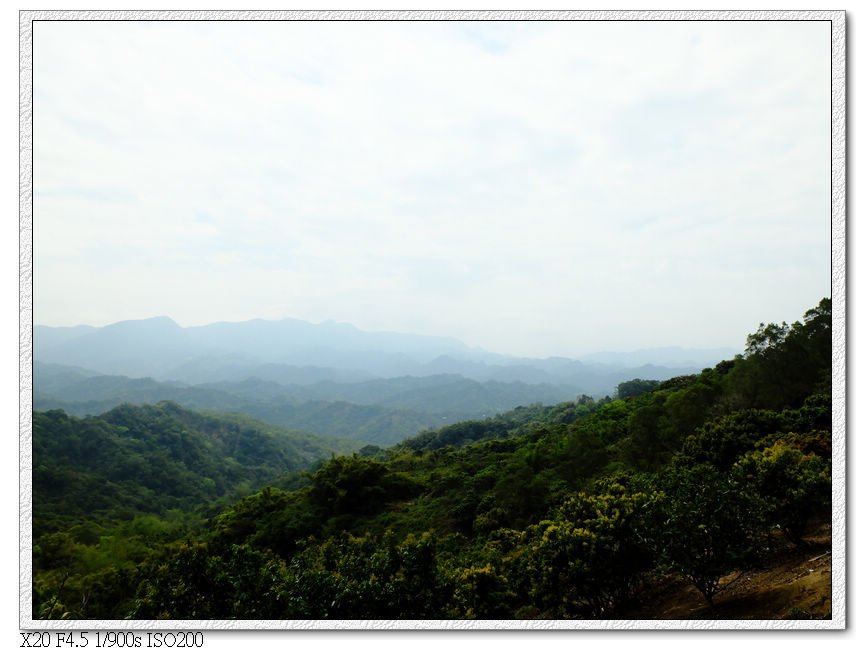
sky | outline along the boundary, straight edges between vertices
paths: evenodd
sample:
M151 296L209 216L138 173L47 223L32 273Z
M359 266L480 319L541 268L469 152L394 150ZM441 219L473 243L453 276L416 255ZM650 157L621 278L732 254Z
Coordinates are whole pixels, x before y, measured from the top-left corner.
M531 356L575 356L592 352L665 346L741 348L760 322L794 321L830 292L830 33L826 22L76 22L38 22L34 30L34 322L49 325L101 324L167 314L183 326L258 318L348 321L360 328L451 336L492 351Z

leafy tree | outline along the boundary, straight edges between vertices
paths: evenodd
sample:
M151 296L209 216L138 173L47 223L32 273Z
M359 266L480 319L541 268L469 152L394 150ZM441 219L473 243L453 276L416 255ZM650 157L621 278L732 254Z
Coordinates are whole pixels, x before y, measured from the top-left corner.
M417 493L419 486L403 474L392 472L387 464L372 459L353 456L351 457L335 457L325 464L312 475L312 488L310 492L310 498L313 504L324 512L331 515L358 514L369 514L378 511L389 501L408 498Z
M690 467L672 467L663 472L659 481L664 496L655 503L656 534L654 535L655 553L665 565L687 577L703 595L711 607L720 586L721 578L734 569L746 566L757 558L765 535L763 506L757 495L731 474L721 472L712 465L703 464Z
M155 619L175 618L184 619L267 619L284 617L285 605L282 592L285 578L285 565L268 552L256 551L247 546L233 545L222 547L199 543L188 543L173 552L163 561L153 566L143 577L131 617Z
M667 398L664 404L665 414L660 424L661 430L660 435L667 449L674 451L679 449L684 439L691 434L709 418L713 411L719 391L715 374L711 370L702 374L699 380L686 387L671 393Z
M831 368L831 301L825 297L817 307L806 312L803 323L761 324L756 332L747 337L747 345L744 357L737 359L737 364L726 376L724 381L727 394L738 408L767 408L776 410L798 406L810 395L817 391L828 392L830 388L829 375Z
M540 609L558 617L588 616L597 618L610 616L631 593L645 571L651 568L651 554L645 541L646 525L644 517L649 497L642 493L630 493L620 484L609 484L610 493L595 495L578 494L568 499L551 518L529 528L526 556L532 583L532 595Z
M289 493L270 487L243 499L217 516L213 522L214 532L221 540L235 544L247 544L257 549L269 549L281 557L288 558L292 555L298 542L317 532L323 523L323 519L310 504L305 490Z
M616 396L621 399L636 397L653 390L661 383L657 380L651 380L635 378L631 380L619 383L616 389Z
M392 534L380 539L368 534L358 538L345 534L329 538L321 543L311 543L289 562L285 596L290 617L300 618L383 619L440 618L453 591L439 563L436 538L428 532L418 537L411 535L398 544Z
M509 587L507 576L488 562L485 566L473 566L457 569L453 575L454 593L448 610L449 618L472 619L507 619L513 616L516 595Z
M726 471L733 467L741 455L753 450L758 442L767 436L785 428L786 420L782 414L774 411L750 409L741 411L715 419L705 424L685 440L678 463L691 465L707 463L722 471Z
M747 479L753 481L756 489L768 505L768 518L778 525L793 542L800 544L806 524L810 518L829 509L831 498L831 472L829 459L807 449L821 448L829 437L827 433L808 435L790 433L771 442L762 449L749 452L737 463L736 470Z
M666 397L662 394L653 393L631 412L627 425L629 434L628 457L633 466L642 469L651 469L661 465L673 451L662 435L662 425L666 412L664 408Z

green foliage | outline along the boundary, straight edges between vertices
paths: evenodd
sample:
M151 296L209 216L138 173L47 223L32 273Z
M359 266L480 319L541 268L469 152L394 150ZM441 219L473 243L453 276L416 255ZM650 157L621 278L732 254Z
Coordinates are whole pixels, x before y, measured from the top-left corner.
M765 502L769 519L780 527L793 542L801 543L806 524L810 518L829 510L831 498L831 471L829 458L811 450L825 448L830 436L825 432L814 432L807 435L792 433L767 441L766 447L748 453L737 462L735 469L748 480L752 481L755 489Z
M319 544L311 544L295 555L288 567L285 598L289 605L288 616L292 618L346 619L361 618L374 619L433 618L444 609L452 591L439 561L436 538L428 532L418 537L410 536L398 544L391 534L381 539L368 535L357 537L346 535L332 537Z
M753 449L759 440L772 433L784 429L785 419L782 414L774 411L749 409L718 418L704 425L693 435L688 437L683 444L680 461L690 464L708 463L720 470L729 470L741 455Z
M419 486L404 474L393 471L384 463L370 459L353 456L332 458L312 475L311 503L329 516L344 515L370 514L377 511L390 501L410 498L418 492Z
M118 585L116 576L152 559L161 547L200 528L200 518L193 511L214 505L219 499L232 500L290 470L298 470L331 451L314 437L275 429L241 416L216 416L194 413L170 403L141 407L121 406L99 417L76 418L59 411L33 414L34 486L34 588L41 600L34 599L34 615L84 617L93 612L113 612L121 597L98 602L97 594L111 593L111 588L128 593L128 585ZM270 531L256 531L267 537Z
M621 399L632 397L636 397L652 390L656 388L661 383L657 380L649 380L636 378L625 382L619 383L616 390L616 396Z
M369 445L353 456L331 456L321 442L236 417L192 413L172 404L119 408L98 418L73 418L59 411L34 414L34 616L42 618L480 618L614 618L643 581L672 570L688 577L711 605L726 574L754 563L773 528L799 542L809 520L830 516L831 403L826 378L830 364L831 305L825 300L799 324L762 327L749 338L746 355L692 375L651 384L624 382L625 399L580 399L551 407L535 404L490 418L459 423L423 433L389 450Z
M530 576L531 592L537 606L549 615L557 618L588 617L597 618L608 617L629 597L644 573L652 567L651 555L645 540L647 531L645 516L650 497L643 493L630 493L622 485L615 483L607 486L610 491L599 495L577 494L567 499L551 518L528 528L526 550L526 570Z
M710 606L719 588L721 578L735 568L746 566L758 557L765 535L763 505L756 494L734 475L721 472L711 465L703 464L689 467L670 467L659 476L659 487L663 495L655 503L655 552L663 564L687 577L705 597Z
M808 398L800 408L781 411L750 409L739 411L717 418L706 423L684 441L677 462L688 464L708 463L721 470L729 470L742 455L754 450L769 436L782 432L806 433L817 430L828 430L831 425L831 407L828 395L818 394ZM812 444L821 444L819 450L825 456L829 455L830 436L811 438Z
M632 411L628 419L629 449L628 460L636 467L643 469L653 468L660 464L669 452L669 445L662 435L662 423L665 412L665 396L659 393L651 395Z
M569 424L592 413L599 408L600 403L583 394L576 402L564 402L554 406L544 406L540 404L533 404L529 406L520 406L510 411L482 420L470 420L449 425L436 430L423 431L415 437L404 440L396 447L422 451L430 451L449 446L460 447L483 440L510 438L528 434L539 427L560 424Z
M298 491L287 493L277 489L268 487L260 492L246 497L216 517L213 522L213 528L217 537L231 544L247 544L258 549L268 549L284 558L289 558L294 551L298 542L317 532L323 523L323 519L311 506L307 498L307 491Z
M184 544L163 560L151 566L144 574L130 617L150 619L178 618L183 619L267 619L284 617L286 607L280 587L285 577L285 565L271 554L236 545L221 548L201 543Z
M98 516L126 518L142 512L159 513L175 508L190 508L212 502L221 497L237 497L249 486L260 486L289 471L303 469L332 450L327 445L314 437L270 427L241 416L218 416L193 413L170 402L152 406L121 406L98 417L74 418L60 411L34 412L33 425L35 534L51 529L55 522Z
M776 410L798 406L810 395L816 392L828 392L831 386L829 379L831 368L831 301L823 298L817 307L806 312L803 323L761 324L758 331L748 336L745 356L727 376L725 387L731 401L738 408L766 408Z
M513 608L516 601L516 595L509 587L508 577L499 570L488 563L483 566L471 566L459 569L453 574L454 590L453 599L447 611L447 618L472 619L505 619L513 617Z
M276 382L259 379L188 386L174 382L157 382L152 379L117 376L86 376L71 368L37 363L34 401L38 410L62 409L70 414L82 416L103 413L122 404L154 404L164 401L174 402L188 409L239 412L274 425L378 445L391 445L428 428L508 410L515 405L541 401L552 403L567 398L570 390L557 386L493 381L479 382L456 375L442 375L423 377L399 377L344 383L332 381L307 382L313 369L301 368ZM269 374L266 365L257 371ZM304 377L301 384L290 383Z

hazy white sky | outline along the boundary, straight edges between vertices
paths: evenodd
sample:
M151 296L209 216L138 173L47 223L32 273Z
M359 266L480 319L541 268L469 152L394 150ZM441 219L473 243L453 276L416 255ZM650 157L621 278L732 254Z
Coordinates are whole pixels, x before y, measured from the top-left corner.
M546 356L669 345L740 348L760 321L795 320L830 292L830 28L827 22L569 22L565 23L183 22L38 22L34 31L34 320L45 325L106 323L165 314L186 325L255 318L333 319L372 329L448 335L497 352Z

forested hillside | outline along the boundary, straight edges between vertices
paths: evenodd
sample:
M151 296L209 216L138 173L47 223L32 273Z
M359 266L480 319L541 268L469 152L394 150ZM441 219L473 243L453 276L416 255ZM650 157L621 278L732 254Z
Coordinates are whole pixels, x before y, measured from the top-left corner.
M76 516L101 513L119 505L143 512L160 513L172 508L205 504L222 497L233 496L273 481L288 472L307 468L316 461L336 453L347 453L359 446L351 441L321 438L266 425L246 417L198 413L184 409L170 401L151 406L120 406L98 417L77 418L60 411L36 412L33 419L34 507L38 514ZM36 531L40 530L42 522L37 520Z
M125 403L152 404L162 401L173 401L187 408L242 413L275 425L327 436L343 437L385 446L401 441L423 430L470 418L481 417L508 410L518 405L539 402L552 404L571 397L572 390L559 386L513 382L478 382L455 375L389 378L347 383L324 381L309 385L280 383L253 377L237 382L217 382L194 385L140 378L96 374L80 369L50 364L36 364L35 375L34 406L37 410L61 409L73 415L97 415Z
M197 528L206 513L276 481L290 481L290 473L307 468L319 459L357 448L351 441L318 438L269 426L242 416L209 415L188 411L168 401L150 407L120 406L98 417L76 418L58 410L33 413L33 515L34 561L37 572L54 567L64 581L80 572L86 573L151 555L165 541Z
M663 381L625 381L614 396L598 400L587 397L549 407L537 405L425 432L392 448L369 447L319 463L303 475L278 479L278 472L298 468L315 453L293 455L262 434L246 447L221 424L202 439L184 433L201 417L166 404L153 411L123 407L101 417L78 420L57 412L34 414L34 618L407 618L614 618L626 615L643 589L672 574L684 577L713 605L723 592L722 578L732 570L758 566L779 543L802 546L810 524L829 521L831 493L831 302L825 299L795 324L763 325L747 338L744 354L697 373ZM268 486L204 512L193 504L230 496L239 484ZM148 451L167 475L147 471L135 457ZM96 477L114 487L96 495ZM219 465L218 455L233 458L237 464ZM792 610L777 615L817 615Z

